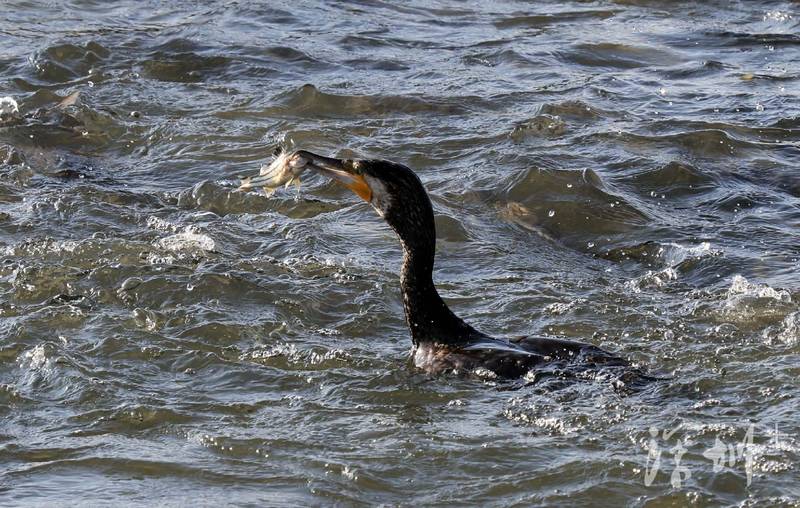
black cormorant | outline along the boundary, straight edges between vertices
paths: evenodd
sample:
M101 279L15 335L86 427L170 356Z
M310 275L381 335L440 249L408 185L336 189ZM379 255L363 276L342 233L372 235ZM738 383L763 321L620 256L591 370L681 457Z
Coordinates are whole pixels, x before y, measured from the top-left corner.
M453 313L437 292L432 277L434 264L436 232L432 204L421 181L411 169L403 165L383 160L336 159L300 150L281 155L257 177L245 180L242 189L263 186L268 189L295 181L304 170L311 169L328 177L350 189L370 204L398 235L403 251L403 262L400 275L400 283L406 320L413 343L412 355L415 366L429 373L448 371L473 372L477 369L487 369L491 376L506 378L522 377L537 367L553 362L591 364L607 366L624 366L628 363L618 356L586 343L551 338L525 337L505 339L493 338L477 330Z

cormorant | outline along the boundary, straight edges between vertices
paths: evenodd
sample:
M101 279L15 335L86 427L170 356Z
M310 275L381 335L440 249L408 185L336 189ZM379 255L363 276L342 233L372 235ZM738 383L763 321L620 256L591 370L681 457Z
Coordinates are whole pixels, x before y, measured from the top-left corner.
M530 336L506 339L493 338L477 330L453 313L437 292L432 277L434 264L436 232L432 204L421 181L411 169L403 165L383 160L338 159L322 156L303 150L283 153L258 176L244 180L242 189L263 186L268 190L297 180L303 171L311 169L338 182L369 203L398 235L403 251L403 262L400 275L400 283L407 325L411 331L413 361L415 366L429 373L449 371L474 372L478 369L492 377L519 378L537 367L553 362L591 364L607 366L628 366L626 360L592 345L574 341Z

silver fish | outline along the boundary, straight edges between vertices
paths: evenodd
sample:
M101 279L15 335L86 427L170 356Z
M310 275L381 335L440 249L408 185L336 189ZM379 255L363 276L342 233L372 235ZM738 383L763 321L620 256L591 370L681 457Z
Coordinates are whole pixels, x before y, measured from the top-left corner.
M244 178L238 190L248 190L258 187L262 187L265 192L270 195L279 187L283 185L288 187L292 184L299 186L301 182L299 177L306 167L307 160L296 153L289 153L283 152L268 165L263 165L258 176Z

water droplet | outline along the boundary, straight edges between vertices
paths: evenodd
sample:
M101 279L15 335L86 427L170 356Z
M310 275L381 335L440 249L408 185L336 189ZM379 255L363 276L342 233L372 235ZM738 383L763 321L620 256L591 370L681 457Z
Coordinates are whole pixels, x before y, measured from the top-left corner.
M555 215L555 211L553 210L549 210L548 215L549 217L553 217Z
M90 88L94 87L94 85L93 81L89 80L87 83L87 84Z
M755 109L760 112L763 111L764 111L764 106L760 103L756 103Z

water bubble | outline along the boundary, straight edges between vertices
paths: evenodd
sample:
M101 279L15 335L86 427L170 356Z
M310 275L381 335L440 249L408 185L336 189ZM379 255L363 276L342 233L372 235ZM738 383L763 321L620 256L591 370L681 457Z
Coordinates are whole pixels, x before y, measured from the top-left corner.
M760 112L763 111L764 111L764 106L760 103L756 103L755 109Z
M667 92L666 88L662 87L658 90L659 95L665 96L667 93Z
M553 210L549 210L548 215L548 217L553 217L555 215L555 211Z
M763 19L765 21L773 21L784 22L788 20L792 19L792 15L786 12L783 12L776 10L774 11L768 11L764 14Z

